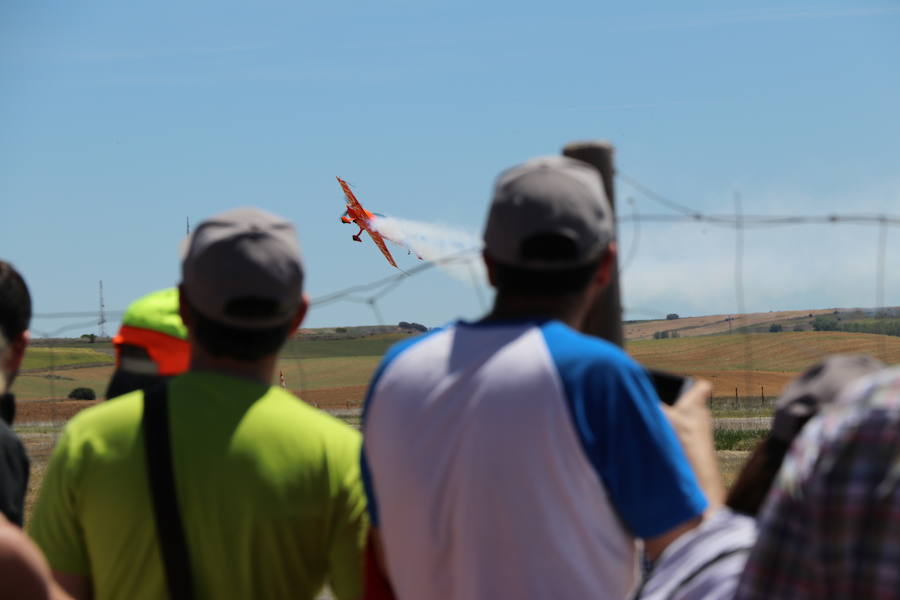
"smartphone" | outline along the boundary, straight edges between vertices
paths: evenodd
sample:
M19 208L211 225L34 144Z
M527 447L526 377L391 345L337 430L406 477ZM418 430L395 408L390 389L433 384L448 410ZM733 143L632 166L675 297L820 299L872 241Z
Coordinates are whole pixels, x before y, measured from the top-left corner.
M689 389L693 383L692 378L654 369L647 369L648 375L662 402L669 405L673 405L681 395Z

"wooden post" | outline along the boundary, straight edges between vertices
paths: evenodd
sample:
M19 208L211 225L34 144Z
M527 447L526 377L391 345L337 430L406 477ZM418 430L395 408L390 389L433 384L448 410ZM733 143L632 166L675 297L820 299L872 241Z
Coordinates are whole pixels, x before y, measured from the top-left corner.
M764 392L764 388L761 384L760 389L761 387L761 406L764 406L765 404L765 397Z
M738 388L736 385L735 390L735 408L738 408L740 403L739 402Z
M624 341L617 258L612 265L612 277L608 286L598 297L588 315L582 328L584 332L607 340L621 347ZM608 201L614 218L615 214L614 161L614 147L610 142L604 141L569 142L563 149L562 155L581 160L595 167L600 173Z

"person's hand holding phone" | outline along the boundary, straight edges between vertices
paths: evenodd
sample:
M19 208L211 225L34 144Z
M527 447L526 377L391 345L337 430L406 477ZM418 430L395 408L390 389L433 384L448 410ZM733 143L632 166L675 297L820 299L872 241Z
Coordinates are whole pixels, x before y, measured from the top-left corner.
M708 402L712 389L711 382L694 378L689 388L671 405L664 403L660 406L672 425L703 490L710 504L710 508L716 508L724 502L725 490L718 466L713 435L713 421Z

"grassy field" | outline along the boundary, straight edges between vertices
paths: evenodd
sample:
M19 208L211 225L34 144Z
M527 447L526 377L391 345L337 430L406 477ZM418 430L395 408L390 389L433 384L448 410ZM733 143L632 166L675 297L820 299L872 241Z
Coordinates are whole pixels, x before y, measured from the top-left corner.
M299 359L337 358L360 357L381 357L390 346L400 340L410 338L410 334L383 334L353 339L321 340L306 339L301 337L292 339L286 344L281 354L282 360Z
M640 340L627 342L627 350L642 364L679 373L691 373L699 371L715 371L744 370L787 373L796 373L830 354L840 352L859 352L873 355L890 364L900 362L900 338L880 335L839 332L781 332L744 335L724 335L654 340Z
M313 340L301 338L292 339L286 345L279 360L279 369L284 371L287 387L301 394L305 390L317 390L334 387L361 386L367 384L382 355L391 345L410 336L406 334L382 334L362 338L334 340ZM114 363L109 344L106 348L98 349L74 342L77 346L43 346L31 347L27 350L22 372L16 382L17 397L23 401L65 398L70 391L78 386L92 388L99 397L104 393L113 369Z
M310 358L301 360L293 359L282 359L279 363L279 368L284 371L286 385L289 389L299 391L351 386L367 385L381 357L377 356Z
M24 371L46 369L103 364L111 364L115 361L110 354L90 348L66 347L50 347L30 346L27 350L21 367Z
M70 391L78 387L87 387L92 389L98 397L104 393L113 371L113 363L106 366L65 369L49 369L45 371L37 372L20 373L15 382L14 388L18 401L27 401L66 398Z

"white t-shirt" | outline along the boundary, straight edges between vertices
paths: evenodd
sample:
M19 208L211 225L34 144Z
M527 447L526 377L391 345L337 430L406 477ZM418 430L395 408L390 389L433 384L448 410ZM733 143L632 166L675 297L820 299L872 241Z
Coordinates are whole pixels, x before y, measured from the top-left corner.
M456 325L401 344L388 352L371 383L364 418L363 477L367 490L371 520L383 537L388 573L399 599L543 599L626 598L636 581L635 538L654 537L700 514L707 505L644 370L611 343L580 334L557 321L498 321Z

